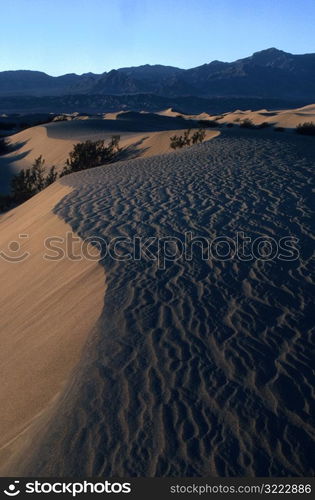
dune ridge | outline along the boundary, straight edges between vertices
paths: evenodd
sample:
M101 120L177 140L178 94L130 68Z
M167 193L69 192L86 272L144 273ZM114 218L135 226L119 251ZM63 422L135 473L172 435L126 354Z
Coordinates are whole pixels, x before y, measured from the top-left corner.
M160 121L157 115L147 114L145 118L139 113L132 114L132 119L117 119L118 113L105 119L92 117L78 117L69 121L60 121L32 127L8 137L8 141L12 148L12 151L0 157L0 194L9 192L11 177L22 169L30 168L41 154L45 160L45 166L49 169L52 165L56 166L57 172L61 172L74 144L88 140L104 140L109 141L113 135L120 135L120 146L124 149L123 154L124 160L139 156L146 157L171 151L170 140L171 135L182 133L182 129L189 126L189 122L175 119ZM218 135L219 131L207 130L205 139L209 139Z
M280 127L287 129L295 129L300 124L306 122L311 122L315 123L315 104L311 104L300 108L292 109L283 109L270 111L263 109L257 111L245 110L237 110L231 113L223 113L222 118L218 118L218 122L223 124L230 123L236 124L239 123L245 119L250 119L254 125L260 125L263 123L267 123L271 126ZM209 118L216 118L209 115Z
M72 260L66 256L58 261L44 260L44 254L55 255L44 249L44 240L48 237L64 238L71 228L53 212L55 205L72 191L70 187L56 183L37 196L0 218L1 238L0 276L3 284L0 297L1 321L1 331L0 374L1 378L0 399L1 408L0 425L0 470L2 475L15 474L14 463L21 454L36 441L39 430L45 428L54 408L66 386L70 375L79 361L82 350L102 310L105 286L103 268L94 261ZM2 251L12 259L27 252L30 256L20 263L3 259ZM13 241L21 244L20 252L10 246ZM59 244L65 252L66 243ZM19 238L20 233L28 236Z
M223 133L214 140L182 152L129 161L68 176L62 182L74 190L54 209L83 239L91 235L109 238L120 236L181 236L187 231L204 237L231 236L240 231L253 238L264 235L276 238L293 234L299 239L300 257L293 261L205 261L197 251L191 261L169 262L162 271L154 261L116 261L104 258L107 281L105 304L91 343L57 409L53 420L34 445L32 451L15 465L16 473L44 476L245 476L310 476L314 473L313 374L311 359L314 342L311 336L313 282L311 276L313 233L311 222L311 183L314 166L314 145L310 138L285 136L276 139L254 135L244 130L240 135Z
M261 125L263 122L275 127L282 127L286 129L293 129L302 123L311 121L315 124L315 104L310 104L299 108L287 109L282 109L272 110L262 109L253 111L251 110L243 110L239 109L232 112L223 113L218 115L207 113L201 113L197 115L189 114L183 114L181 115L187 119L200 120L216 120L218 125L227 124L239 125L243 120L247 119L251 120L254 125ZM165 117L174 118L182 114L170 108L157 113L158 114ZM113 114L115 117L117 114Z
M31 167L35 159L42 155L46 162L46 167L56 165L57 171L61 171L74 144L88 140L109 140L112 135L120 135L121 139L120 145L124 150L123 159L127 160L137 157L148 157L173 151L170 147L170 137L175 134L180 134L184 128L204 126L198 122L203 120L217 121L219 127L223 125L232 124L236 127L245 119L251 120L254 125L267 124L271 127L281 127L290 131L301 123L315 121L315 105L311 104L300 108L276 110L270 111L263 109L257 111L245 110L237 110L219 115L213 115L204 112L195 115L181 113L171 108L156 113L123 111L112 113L106 113L101 116L68 116L69 120L52 122L47 124L35 126L10 136L9 141L13 151L0 157L0 193L4 194L9 192L11 177L22 169ZM206 129L206 140L213 138L220 134L220 130ZM258 132L262 135L267 130Z

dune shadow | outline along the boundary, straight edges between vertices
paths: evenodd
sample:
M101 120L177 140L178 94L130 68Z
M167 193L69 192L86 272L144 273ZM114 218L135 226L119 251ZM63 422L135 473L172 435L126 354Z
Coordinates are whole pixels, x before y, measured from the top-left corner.
M79 474L122 476L204 476L212 474L219 476L296 476L313 474L311 449L312 441L310 414L311 395L307 381L311 374L311 353L314 346L311 338L312 284L305 278L311 271L310 251L311 180L314 164L299 148L306 144L306 138L273 134L275 140L249 130L233 135L224 130L217 139L178 154L154 157L82 172L68 177L67 184L75 189L54 208L54 213L63 219L83 240L92 236L106 242L123 237L118 259L105 252L102 261L106 274L106 293L103 310L77 371L53 416L53 421L27 458L28 462L24 475L73 476ZM291 234L303 243L299 256L293 260L270 260L234 258L229 261L204 256L202 247L195 249L190 258L180 257L166 260L161 268L153 258L119 258L134 250L128 245L138 236L155 239L149 250L159 258L164 256L157 239L174 237L184 245L188 232L210 241L221 236L234 240L237 229L254 241L258 235L281 238Z
M122 161L134 159L142 156L146 151L150 149L149 147L145 147L139 148L139 146L141 146L145 140L149 138L150 137L146 136L137 141L122 149L117 157L118 161Z
M27 140L23 141L19 141L12 143L11 142L8 146L8 153L6 154L9 154L13 152L15 152L19 150L26 145L29 141L30 140Z
M259 112L258 114L262 116L270 117L275 116L279 115L278 114L277 112Z
M58 139L79 139L85 136L92 135L99 135L104 133L119 132L154 132L170 130L174 130L201 127L195 120L188 120L180 118L167 117L158 115L135 113L131 112L129 113L124 113L122 117L119 116L116 120L112 119L94 119L75 121L56 122L45 125L48 137Z
M17 151L27 143L25 142L23 143L18 143L13 145L13 149L7 154L0 157L0 194L5 195L9 194L10 190L10 183L12 178L15 174L17 170L13 164L18 161L23 160L31 151L31 149L27 150L22 153L11 155L13 152Z

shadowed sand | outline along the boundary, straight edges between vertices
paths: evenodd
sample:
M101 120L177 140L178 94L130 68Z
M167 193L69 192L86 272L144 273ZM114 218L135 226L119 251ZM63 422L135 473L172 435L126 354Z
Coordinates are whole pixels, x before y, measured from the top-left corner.
M59 121L29 128L10 137L9 141L13 150L9 153L0 157L0 194L7 194L9 190L11 177L22 169L31 167L35 159L42 155L46 162L46 168L56 165L57 171L61 171L74 144L88 140L95 140L104 139L109 141L112 135L120 135L121 139L120 146L125 149L121 159L129 159L137 157L147 157L172 151L170 147L170 137L175 134L180 134L184 128L200 126L199 120L216 120L219 126L227 124L237 125L245 119L249 119L256 125L266 123L272 126L293 129L300 123L315 121L315 104L296 109L269 111L265 109L256 111L246 110L237 110L231 113L225 113L219 116L202 113L198 115L188 115L182 114L170 108L157 113L137 112L120 112L104 114L102 118L90 116L79 116L69 121ZM206 129L206 140L219 136L219 131Z
M231 113L227 113L223 114L221 119L218 119L218 123L234 123L240 122L245 119L250 119L254 125L260 125L267 122L270 126L281 127L288 129L295 129L300 124L307 122L311 122L315 123L315 104L311 104L300 108L284 110L277 110L269 111L265 109L254 111L248 110L244 111L238 110Z
M45 423L64 388L70 374L78 362L84 345L94 324L100 315L103 305L105 284L103 269L94 261L71 261L68 257L55 261L44 260L44 239L49 236L63 238L72 229L53 212L55 205L70 192L71 188L56 183L18 208L1 217L0 222L0 248L12 259L29 251L30 255L23 263L14 263L0 258L0 273L2 286L0 298L1 326L0 374L1 378L0 397L0 469L3 476L9 466L16 452L20 453L27 444L32 448L32 442L36 437L39 430ZM18 252L8 247L11 241L19 241L23 248ZM20 234L29 235L29 238L19 238ZM47 251L47 255L55 255ZM64 243L60 248L65 249Z
M118 262L106 257L103 263L106 271L107 289L103 311L85 352L50 421L26 453L25 449L5 471L14 475L81 476L309 476L314 473L313 452L314 377L311 359L314 342L312 338L313 285L311 271L313 237L311 213L311 189L315 156L312 138L285 135L277 138L235 131L182 152L119 163L82 172L64 178L63 183L73 189L54 209L80 236L125 237L176 236L180 239L187 230L199 237L234 236L238 230L253 238L266 235L278 239L287 235L298 237L300 256L295 261L239 261L202 260L200 252L194 251L192 259L166 263L165 270L158 269L156 262L147 260Z
M9 141L13 150L9 153L0 157L0 193L8 193L9 191L11 177L22 169L29 168L41 154L45 160L45 166L49 169L52 165L56 165L57 171L61 171L74 144L88 140L105 140L109 141L112 135L121 135L120 147L124 148L123 155L124 160L138 156L147 157L171 151L170 144L170 136L182 133L182 129L190 125L186 122L175 118L161 117L149 114L133 113L128 120L128 113L120 113L118 117L114 114L110 119L80 118L69 121L56 122L29 128L10 137ZM206 140L218 136L219 132L207 129ZM125 119L118 118L127 114Z
M205 120L217 120L218 124L223 124L232 123L236 125L245 119L250 119L254 125L260 125L263 123L267 123L271 126L281 127L289 129L294 129L298 125L305 122L311 122L315 123L315 104L311 104L300 108L292 109L284 109L268 111L267 109L263 109L255 111L247 110L238 110L228 113L223 113L220 115L213 115L206 113L202 113L198 115L183 115L186 119ZM177 117L179 113L170 108L160 112L158 114L165 117L173 118ZM117 114L113 114L115 117Z

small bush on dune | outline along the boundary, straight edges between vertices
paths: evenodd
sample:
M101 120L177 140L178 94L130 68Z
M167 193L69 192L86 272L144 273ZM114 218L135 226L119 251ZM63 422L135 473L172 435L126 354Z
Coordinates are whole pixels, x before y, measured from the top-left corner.
M266 122L262 122L261 124L257 125L257 128L260 129L266 128L270 127L270 123Z
M45 186L43 187L47 187L51 184L54 183L57 179L58 175L56 171L56 167L54 166L52 166L49 170L47 175L45 179Z
M204 129L199 129L193 134L192 139L192 143L195 144L202 143L204 141L206 133Z
M251 129L256 127L255 126L251 119L245 118L247 119L245 119L240 123L240 127L243 128L247 128Z
M284 130L284 127L283 127L277 126L279 127L275 127L274 130L274 131L279 132L284 132L285 128Z
M21 203L25 201L37 193L33 182L33 178L32 169L23 169L17 174L13 177L11 181L11 185L12 197L15 202Z
M183 136L177 136L175 135L170 137L170 147L173 149L181 148L184 146L190 146L191 144L195 144L202 143L204 139L206 134L204 129L200 129L196 130L192 136L191 133L191 129L189 129L185 131Z
M173 149L182 148L185 144L184 140L182 136L177 136L175 135L170 137L170 147Z
M315 123L311 122L306 122L302 124L299 124L296 128L296 132L300 134L305 135L315 136Z
M120 143L120 135L113 135L111 138L111 140L109 146L113 148L113 152L116 153L117 153L121 152L122 148L121 149L119 145Z
M192 138L190 137L191 129L189 129L185 131L184 134L183 138L184 142L185 145L189 146L191 143Z
M11 198L13 203L20 203L25 201L30 198L55 181L57 177L57 174L53 165L45 177L45 160L40 156L35 161L32 167L28 169L22 170L11 179Z
M119 146L120 136L112 136L110 143L106 145L104 140L92 141L90 140L74 145L73 149L70 153L65 166L60 176L63 176L71 173L96 167L114 161L116 157L121 150Z
M51 167L46 175L45 161L41 155L35 161L31 168L21 170L18 174L14 175L11 181L11 195L0 197L0 210L6 210L17 204L22 203L30 198L57 180L58 175L55 166ZM119 134L111 137L110 143L106 146L104 140L94 141L87 141L83 143L76 144L71 152L60 177L70 173L91 168L113 161L121 150L119 146L120 138ZM6 151L0 140L0 146Z

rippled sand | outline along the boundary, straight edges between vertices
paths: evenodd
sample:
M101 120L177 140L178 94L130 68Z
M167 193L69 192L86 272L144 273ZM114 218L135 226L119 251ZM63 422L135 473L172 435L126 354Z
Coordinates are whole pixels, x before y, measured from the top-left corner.
M239 261L204 260L196 249L191 261L168 262L164 271L155 262L146 260L122 262L104 258L107 280L104 310L82 361L47 429L17 466L17 472L47 476L113 475L124 476L264 476L311 475L314 471L313 453L314 376L312 369L312 302L311 255L312 251L311 186L315 147L312 138L291 136L267 137L255 132L223 134L214 140L183 152L130 161L79 173L63 179L74 190L60 202L55 211L83 238L98 235L108 239L119 236L182 236L186 231L212 239L217 236L234 236L238 230L253 238L264 235L278 239L290 235L299 238L300 257L294 261Z

